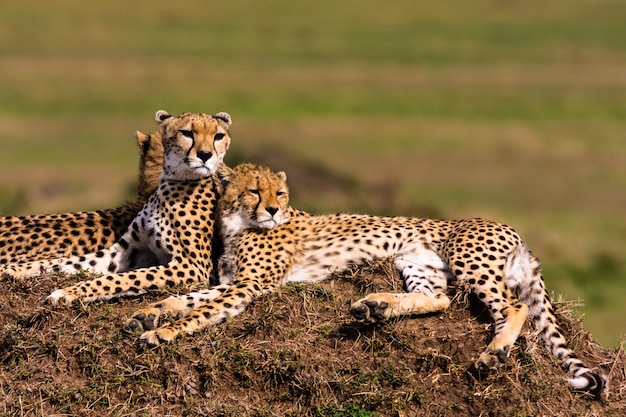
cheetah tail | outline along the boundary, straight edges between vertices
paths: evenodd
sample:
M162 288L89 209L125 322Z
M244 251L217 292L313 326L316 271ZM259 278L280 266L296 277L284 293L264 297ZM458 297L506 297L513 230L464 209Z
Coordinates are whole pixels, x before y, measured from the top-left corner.
M561 367L569 374L568 382L573 390L587 393L595 398L602 396L607 392L609 383L608 378L604 375L592 372L575 354L567 345L567 341L557 323L552 303L544 284L539 262L524 245L520 245L508 256L505 268L506 282L512 290L516 291L521 302L527 305L529 309L528 316L532 321L535 329L541 336L548 350L561 361Z

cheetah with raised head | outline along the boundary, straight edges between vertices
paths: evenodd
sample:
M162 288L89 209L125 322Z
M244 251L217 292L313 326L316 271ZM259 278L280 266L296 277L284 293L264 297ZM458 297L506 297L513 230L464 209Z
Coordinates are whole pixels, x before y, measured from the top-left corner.
M0 217L0 265L19 262L25 262L41 259L52 259L90 253L110 246L122 236L151 194L156 190L163 163L163 148L160 133L149 135L136 131L135 137L140 150L140 156L138 190L138 199L118 208L88 212L83 212L43 215L15 216Z
M70 303L76 300L87 302L129 295L135 295L184 282L208 282L212 267L211 250L218 194L220 185L219 171L224 168L223 159L230 143L229 129L232 118L226 113L211 115L196 113L185 113L176 118L163 111L158 111L154 117L160 127L164 151L164 164L157 190L153 193L120 240L107 249L83 256L9 266L5 271L5 276L20 278L37 275L42 271L74 273L83 270L106 275L54 291L47 299L53 304Z
M314 216L288 207L288 192L284 173L274 173L265 168L244 164L236 168L230 176L219 204L220 227L225 249L219 268L221 285L209 290L171 297L135 312L127 324L132 328L146 330L140 338L150 346L173 340L180 332L188 334L241 312L255 298L288 282L298 281L315 282L366 260L393 257L406 285L407 293L374 293L352 304L351 312L357 320L379 320L397 316L435 312L448 308L450 301L446 293L449 283L456 280L466 283L488 309L495 323L494 337L474 364L482 371L503 363L507 359L525 321L529 316L550 351L557 357L568 374L571 387L598 397L608 389L608 378L587 368L566 345L566 341L556 322L551 302L539 270L539 264L514 230L505 225L480 219L449 221L418 218L339 214ZM181 317L171 324L156 329L162 313Z

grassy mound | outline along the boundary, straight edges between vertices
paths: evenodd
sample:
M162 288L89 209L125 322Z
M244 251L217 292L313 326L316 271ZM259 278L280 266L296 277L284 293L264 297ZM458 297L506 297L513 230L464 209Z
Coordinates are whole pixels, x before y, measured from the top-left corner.
M0 412L2 416L59 415L106 416L199 415L222 416L456 416L460 415L507 416L611 416L626 415L626 361L623 349L609 350L598 345L571 313L571 303L558 303L558 317L570 342L580 357L612 378L609 397L597 402L571 392L557 363L526 327L504 367L485 377L477 377L470 365L491 337L491 323L479 304L460 287L451 308L442 314L401 319L378 325L354 324L347 310L350 303L366 292L400 289L400 282L390 261L353 270L319 285L291 285L258 300L242 314L217 327L154 349L143 349L137 342L139 335L122 330L122 323L137 307L165 296L158 294L115 302L54 309L41 303L51 291L78 278L51 276L24 283L3 282L0 297Z

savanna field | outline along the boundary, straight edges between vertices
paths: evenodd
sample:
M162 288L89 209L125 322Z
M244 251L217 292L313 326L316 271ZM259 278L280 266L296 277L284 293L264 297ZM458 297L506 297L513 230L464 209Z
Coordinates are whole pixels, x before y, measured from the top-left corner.
M614 401L624 401L623 337L626 332L626 120L626 3L620 0L426 2L402 0L387 4L365 1L328 2L234 1L220 3L151 1L146 3L65 1L46 3L27 0L4 4L0 19L0 216L110 208L135 198L138 151L132 133L155 131L154 111L231 113L233 142L225 161L231 166L246 160L287 171L294 206L316 213L346 212L450 218L485 217L514 226L542 262L547 288L567 300L581 300L583 307L566 303L567 322L582 323L592 338L574 326L570 337L587 358L597 341L608 354L594 363L617 378L612 401L603 409L564 390L560 404L529 405L549 392L530 363L536 352L522 340L507 369L490 380L476 382L461 369L489 338L484 321L463 327L471 319L459 310L431 318L409 331L407 319L375 329L350 328L346 304L369 287L347 284L344 279L324 287L287 289L221 328L178 340L174 345L145 352L118 325L137 304L155 301L152 297L61 309L40 306L43 298L68 278L46 277L33 283L2 283L0 354L0 415L319 415L472 415L496 409L495 415L622 415ZM315 366L309 349L314 345L328 356L334 348L343 355L374 353L374 358ZM421 372L458 387L458 397L446 397L447 410L436 410L438 388L429 389ZM409 345L417 343L435 359L419 368ZM445 351L423 340L428 334L449 349L470 338L464 350ZM557 364L544 357L555 384L562 382ZM452 318L458 325L447 334L436 324ZM538 386L532 396L511 394L530 386ZM221 385L234 390L218 400ZM270 388L276 396L269 400L260 393Z

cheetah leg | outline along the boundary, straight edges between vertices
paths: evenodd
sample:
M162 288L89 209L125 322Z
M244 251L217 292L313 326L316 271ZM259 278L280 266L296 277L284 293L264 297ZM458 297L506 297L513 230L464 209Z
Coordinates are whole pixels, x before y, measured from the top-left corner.
M218 297L228 289L231 285L219 285L210 289L192 292L184 295L180 295L172 296L158 302L153 303L146 307L135 311L125 325L132 330L137 331L147 331L156 329L159 324L160 317L167 315L179 319L193 310L205 305L210 301Z
M122 249L119 244L115 244L106 250L95 253L82 256L77 256L47 260L27 262L23 263L8 265L3 272L4 278L21 279L39 276L44 273L76 273L85 270L94 273L104 273L113 272L108 269L110 265L115 265L114 261L121 256Z
M448 297L444 295L439 298L435 298L431 295L422 293L375 293L367 296L357 301L351 305L350 310L351 314L359 321L378 321L394 317L398 317L403 315L426 314L443 310L449 306L450 302Z
M545 288L545 284L541 275L539 262L524 245L518 245L507 258L505 269L506 283L518 294L520 301L529 306L528 315L537 331L543 338L546 347L557 358L561 361L562 368L567 372L570 385L574 390L586 392L595 398L603 396L607 392L609 384L608 377L588 368L567 345L567 341L557 323L551 299Z
M269 283L262 290L253 279L244 279L231 286L218 297L209 301L204 305L191 311L185 316L177 320L173 323L144 333L140 336L140 341L150 346L156 346L163 342L171 342L180 334L191 334L203 328L220 323L229 317L233 317L241 313L250 303L255 298L265 293L275 290L278 285Z
M495 333L492 340L481 354L475 364L476 368L481 371L486 371L505 362L509 355L512 348L520 333L528 314L528 307L515 299L508 289L504 292L508 294L503 301L495 300L495 296L481 298L491 311L491 315L495 323Z
M122 272L128 270L136 265L145 266L153 256L148 249L131 244L125 249L120 243L115 243L109 248L93 253L65 258L61 258L37 261L8 265L3 272L4 278L19 279L29 278L39 276L44 273L61 273L74 274L82 271L86 271L97 274L106 274L114 272Z
M208 282L208 273L211 269L211 265L199 264L188 264L173 260L168 265L137 269L129 272L105 275L88 281L83 281L68 287L56 290L46 298L52 305L65 304L70 304L75 301L90 302L98 300L105 300L125 296L142 294L149 290L155 290L173 286L183 283ZM182 257L175 257L181 261Z
M416 254L411 254L398 257L395 261L396 267L400 270L405 281L405 285L409 293L378 293L370 294L352 304L350 311L358 321L375 321L404 315L425 314L444 310L449 306L450 300L445 293L449 282L455 279L447 264L435 253L430 250Z

